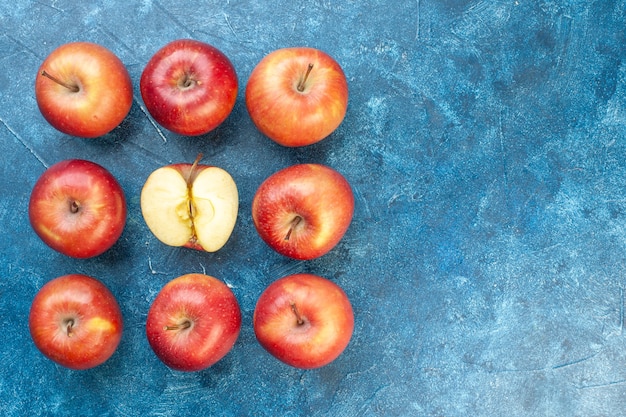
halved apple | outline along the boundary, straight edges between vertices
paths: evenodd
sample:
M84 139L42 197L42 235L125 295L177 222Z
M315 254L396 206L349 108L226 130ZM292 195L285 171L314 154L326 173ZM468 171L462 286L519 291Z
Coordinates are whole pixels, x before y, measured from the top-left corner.
M165 166L154 171L147 179L142 189L140 202L142 214L147 225L156 238L166 245L191 248L214 253L225 245L233 231L238 213L238 189L231 175L222 168L199 164L200 155L193 164L182 163Z

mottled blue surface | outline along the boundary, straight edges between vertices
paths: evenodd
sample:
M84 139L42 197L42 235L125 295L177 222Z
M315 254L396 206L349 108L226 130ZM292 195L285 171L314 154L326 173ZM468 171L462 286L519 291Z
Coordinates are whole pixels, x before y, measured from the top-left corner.
M74 415L145 416L217 415L232 416L615 416L626 415L626 343L624 307L626 280L626 1L622 0L417 0L139 1L16 0L0 4L0 140L2 144L0 220L4 234L0 242L0 416ZM351 96L346 120L330 138L309 148L281 148L257 132L247 115L242 93L251 70L265 54L282 46L317 46L338 59L348 76ZM341 244L325 257L309 262L293 262L271 251L254 232L250 213L251 199L258 185L271 173L296 162L323 162L342 172L353 185L357 201L354 222ZM86 158L106 166L120 181L128 197L129 219L121 240L106 254L91 260L72 260L50 250L32 233L27 216L28 195L44 168L66 158ZM250 322L256 299L271 280L301 270L331 278L346 290L355 309L356 327L350 346L338 360L320 370L302 371L284 366L265 353L255 340ZM35 104L33 85L38 65L57 45L77 39L98 42L114 51L127 65L135 86L135 101L129 117L114 133L94 141L60 135L44 121ZM137 87L141 71L151 55L165 43L185 36L212 43L232 58L242 87L233 114L220 128L202 138L182 138L158 128L147 116ZM207 371L189 374L169 371L153 354L143 333L147 310L159 289L172 278L188 272L205 272L229 283L240 302L244 319L241 336L230 354ZM240 187L240 215L230 242L216 255L163 246L151 235L140 214L139 193L149 172L170 162L193 161L198 153L231 173ZM58 367L38 353L27 331L27 316L33 295L47 280L73 271L101 278L119 299L126 325L120 348L108 362L93 370L77 372Z

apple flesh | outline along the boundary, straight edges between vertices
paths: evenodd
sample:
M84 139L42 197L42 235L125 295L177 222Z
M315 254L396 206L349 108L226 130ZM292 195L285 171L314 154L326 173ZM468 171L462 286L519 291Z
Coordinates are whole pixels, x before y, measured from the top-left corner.
M140 91L147 109L156 122L167 129L180 135L195 136L210 132L223 122L231 112L235 104L238 90L238 81L234 67L226 55L211 45L191 39L179 39L169 43L155 53L145 67L140 79Z
M275 50L263 58L253 70L247 83L245 95L246 105L251 118L261 132L279 144L290 147L306 146L318 142L330 135L342 122L346 114L348 102L348 84L342 68L334 59L324 52L314 48L295 47Z
M227 285L213 277L202 274L187 274L174 279L164 286L154 300L149 310L146 323L146 334L150 345L157 357L166 365L175 370L191 372L206 369L220 360L231 350L238 337L241 326L241 313L236 297Z
M89 258L102 254L117 242L124 229L127 211L124 193L120 185L111 173L98 164L86 160L72 159L59 162L49 167L38 179L31 193L28 210L30 223L38 236L51 248L65 255L76 258Z
M261 238L272 248L281 254L299 260L307 260L319 257L329 252L342 238L350 225L354 209L354 198L350 184L341 174L328 166L317 164L298 164L286 168L275 173L266 179L258 188L252 201L252 216L254 224Z
M126 68L120 59L112 52L103 46L88 42L73 42L58 47L41 63L35 84L36 100L42 115L56 129L64 133L78 137L93 138L107 134L120 124L128 114L132 105L133 97L132 81Z
M303 273L290 275L277 280L270 284L258 299L253 316L253 326L256 337L262 347L279 360L293 367L304 369L318 368L327 365L338 357L348 345L354 330L354 316L352 306L345 292L336 284L331 281L316 275Z
M65 367L76 370L82 370L92 368L103 363L111 357L120 343L123 327L122 313L114 296L106 286L97 279L81 274L72 274L55 278L44 285L33 299L29 316L29 330L35 346L49 359Z
M180 163L159 168L148 177L142 189L140 203L144 220L151 231L162 243L172 246L181 246L211 252L217 251L226 244L235 226L238 212L238 192L236 184L228 172L218 167L199 164L200 157L192 164Z

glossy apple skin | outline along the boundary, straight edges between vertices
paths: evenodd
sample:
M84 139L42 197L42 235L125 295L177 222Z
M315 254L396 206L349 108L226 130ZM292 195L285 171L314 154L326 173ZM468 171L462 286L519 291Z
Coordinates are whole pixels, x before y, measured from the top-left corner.
M348 102L348 84L342 68L334 59L324 52L317 49L304 47L296 47L276 50L265 56L253 70L247 83L245 95L246 105L251 118L261 132L283 146L292 147L306 146L318 142L330 135L342 122L346 114ZM298 87L308 70L309 65L313 65L301 92Z
M127 213L126 202L123 190L112 174L103 167L91 161L76 159L60 161L48 168L35 183L29 202L29 219L32 227L38 236L51 248L65 255L76 258L88 258L100 255L116 243L124 229Z
M234 107L238 90L238 81L234 66L225 54L209 44L189 39L179 39L169 43L155 53L145 67L140 79L140 91L147 109L157 123L169 130L181 135L194 136L205 134L214 129L226 119Z
M341 174L328 166L317 164L297 164L276 172L265 180L256 191L252 204L252 216L254 224L261 238L272 248L281 254L299 260L310 260L328 253L343 237L351 222L354 210L354 197L350 184ZM295 217L301 218L300 222L292 228Z
M99 137L110 132L122 122L130 111L133 99L132 81L126 68L120 59L111 51L100 45L87 42L75 42L63 45L54 50L44 61L40 67L35 84L36 100L42 115L56 129L69 135L87 138ZM66 83L79 87L79 91L75 92L42 75L43 70Z
M241 313L236 297L230 289L221 281L213 277L202 274L187 274L174 279L164 286L154 300L149 310L146 323L146 334L150 345L158 358L166 365L174 370L190 372L206 369L220 360L230 351L237 339L241 328ZM185 323L189 323L189 327L185 328ZM181 326L181 328L167 328Z
M123 318L118 304L114 296L104 284L95 278L80 274L72 274L55 278L44 285L34 297L29 314L29 328L32 339L38 349L49 359L65 367L76 370L84 370L100 365L110 358L116 350L121 340L123 329ZM68 335L68 326L71 326L71 334Z
M352 306L345 292L336 284L331 281L316 275L303 273L286 276L271 283L258 299L253 316L253 328L258 341L268 352L281 361L296 368L307 369L317 368L327 365L338 357L348 345L354 330L354 316ZM300 316L301 322L297 321Z

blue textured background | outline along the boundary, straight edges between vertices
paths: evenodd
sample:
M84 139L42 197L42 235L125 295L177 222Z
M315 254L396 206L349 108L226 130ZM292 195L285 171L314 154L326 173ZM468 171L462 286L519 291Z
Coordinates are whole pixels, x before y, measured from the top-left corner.
M157 416L200 415L255 416L617 416L626 414L626 342L624 308L626 281L626 2L622 0L412 0L339 0L122 1L16 0L0 4L0 138L2 145L0 217L3 237L0 241L0 416L68 415ZM242 94L251 70L265 54L282 46L316 46L337 58L348 76L351 96L346 120L328 140L300 150L280 147L258 133L247 115ZM273 253L255 234L250 215L251 198L263 178L297 161L326 163L343 173L353 185L357 202L354 221L343 241L331 253L315 261L295 262ZM30 230L26 205L33 184L46 167L66 158L86 158L104 165L120 180L129 201L129 219L121 240L107 254L91 260L71 260L48 249ZM256 299L271 280L301 270L331 278L346 290L355 308L356 326L351 344L339 359L320 370L300 371L281 364L265 353L255 340L250 322ZM94 141L58 134L38 113L32 85L40 62L59 44L76 40L95 41L113 50L127 65L135 86L135 101L129 117L114 133ZM230 57L238 72L241 89L233 114L218 130L200 138L179 137L156 127L148 118L137 88L140 74L149 57L166 42L187 36L213 44ZM191 374L171 372L156 359L143 335L146 311L159 289L170 279L187 272L205 272L229 283L241 303L244 322L240 337L231 353L211 369ZM139 212L139 192L150 171L168 163L194 160L198 152L233 175L240 189L240 216L230 242L216 255L163 246L150 234ZM27 317L32 297L47 280L73 271L101 278L119 299L127 325L119 349L107 363L92 370L77 373L55 365L37 352L27 332Z

